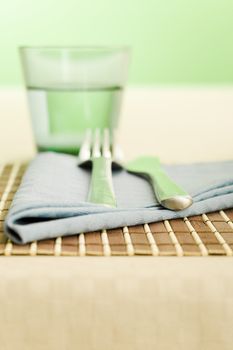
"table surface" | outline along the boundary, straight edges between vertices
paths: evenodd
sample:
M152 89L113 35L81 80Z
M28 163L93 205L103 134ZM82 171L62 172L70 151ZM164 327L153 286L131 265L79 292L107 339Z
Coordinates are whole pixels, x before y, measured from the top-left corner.
M106 258L102 257L82 258L78 259L69 257L60 258L38 257L32 258L22 257L0 258L0 326L1 350L45 350L71 350L79 348L83 350L139 350L143 349L152 350L156 349L167 350L231 350L233 341L232 323L233 319L233 277L232 260L227 258L193 258L179 259L175 257L156 258L134 257Z

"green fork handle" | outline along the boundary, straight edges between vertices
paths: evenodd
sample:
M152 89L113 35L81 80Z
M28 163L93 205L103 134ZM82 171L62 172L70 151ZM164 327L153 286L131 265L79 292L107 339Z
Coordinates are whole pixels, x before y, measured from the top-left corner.
M112 179L112 162L111 158L101 157L92 158L92 168L90 188L88 196L88 201L92 203L106 205L104 206L115 207L117 205L115 196L114 191Z

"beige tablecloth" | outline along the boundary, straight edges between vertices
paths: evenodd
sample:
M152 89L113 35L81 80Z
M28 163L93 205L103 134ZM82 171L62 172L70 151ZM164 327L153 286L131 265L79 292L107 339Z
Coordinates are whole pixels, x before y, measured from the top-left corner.
M231 350L233 342L233 276L232 259L226 257L192 258L163 257L159 258L145 257L88 257L84 258L24 257L1 257L0 265L0 350L48 350L80 349L85 350L136 350L147 349L172 350L176 349L183 350Z

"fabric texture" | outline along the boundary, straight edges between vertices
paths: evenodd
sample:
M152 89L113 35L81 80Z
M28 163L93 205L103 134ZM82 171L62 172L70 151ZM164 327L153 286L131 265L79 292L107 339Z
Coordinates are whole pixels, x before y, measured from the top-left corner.
M144 350L231 350L233 342L233 278L232 259L215 257L201 258L192 257L185 259L174 257L164 257L159 259L144 257L114 257L107 259L103 257L87 257L83 259L44 257L10 257L0 259L0 324L1 350L78 350Z
M5 232L14 242L22 244L36 240L87 232L103 229L108 229L125 226L135 225L200 214L233 207L233 161L163 166L170 177L193 196L194 204L190 207L182 211L176 212L162 208L157 202L150 184L144 179L136 175L130 174L123 170L116 170L112 173L118 208L110 208L86 202L90 179L90 170L79 168L77 164L77 158L69 155L50 153L41 153L30 164L24 176L21 184L17 192L5 223Z

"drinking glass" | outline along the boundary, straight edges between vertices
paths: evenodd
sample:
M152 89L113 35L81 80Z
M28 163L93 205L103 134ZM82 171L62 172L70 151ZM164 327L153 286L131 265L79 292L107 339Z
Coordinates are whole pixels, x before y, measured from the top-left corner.
M33 130L38 151L55 151L76 154L84 135L85 129L108 128L112 130L117 129L123 91L126 81L128 71L129 53L129 47L21 47L20 52L28 98Z

